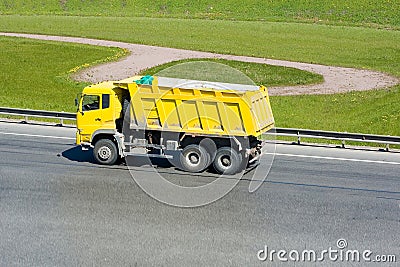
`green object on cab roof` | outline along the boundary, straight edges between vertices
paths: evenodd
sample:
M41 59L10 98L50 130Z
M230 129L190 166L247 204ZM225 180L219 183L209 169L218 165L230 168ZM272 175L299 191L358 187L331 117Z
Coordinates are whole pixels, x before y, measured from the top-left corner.
M134 82L139 85L152 85L152 81L154 80L154 77L150 75L146 75L144 76L140 79L139 80L135 80Z

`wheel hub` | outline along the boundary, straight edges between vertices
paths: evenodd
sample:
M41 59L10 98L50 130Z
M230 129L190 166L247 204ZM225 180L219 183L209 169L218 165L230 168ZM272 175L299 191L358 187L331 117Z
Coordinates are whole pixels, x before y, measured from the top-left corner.
M109 147L103 146L105 147L101 147L98 152L99 157L103 160L106 160L110 158L112 153L111 149Z
M199 163L200 159L199 155L195 153L190 153L188 156L188 157L190 164L195 165L197 165Z
M221 158L221 162L224 167L229 167L231 165L231 161L229 157L230 156L225 156Z

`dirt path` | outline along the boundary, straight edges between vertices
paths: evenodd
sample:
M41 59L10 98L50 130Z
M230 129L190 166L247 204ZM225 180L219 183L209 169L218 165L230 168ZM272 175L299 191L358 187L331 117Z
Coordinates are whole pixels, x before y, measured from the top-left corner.
M74 77L76 80L95 82L120 79L132 76L140 71L144 69L176 60L192 58L216 58L234 60L267 64L271 65L291 67L316 73L323 75L325 81L321 84L304 86L274 87L269 88L270 95L288 95L311 94L325 94L385 88L400 83L399 79L380 72L350 68L336 67L320 65L252 57L227 55L187 50L143 45L101 40L83 38L52 36L28 34L6 33L0 33L1 36L25 37L26 38L66 42L86 44L110 47L118 47L128 49L132 54L117 62L107 63L93 67L84 70Z

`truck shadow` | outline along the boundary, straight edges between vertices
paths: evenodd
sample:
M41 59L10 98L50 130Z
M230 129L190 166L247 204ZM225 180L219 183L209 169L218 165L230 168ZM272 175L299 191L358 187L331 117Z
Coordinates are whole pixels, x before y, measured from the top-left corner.
M154 166L164 168L170 168L175 166L169 161L169 160L161 158L153 158L142 156L129 156L124 159L121 161L125 162L127 166L132 167L152 166Z
M117 165L127 165L131 167L140 167L148 165L152 165L158 167L169 168L174 166L166 159L157 158L139 157L128 157L125 159L127 160L123 159L117 162ZM82 151L81 146L76 146L62 152L61 155L65 158L71 161L80 162L85 162L95 164L100 166L95 160L93 156L93 150L94 149L90 148L86 151Z
M80 146L76 146L74 147L69 149L62 152L62 156L67 159L72 161L79 162L84 162L95 163L95 160L93 156L93 151L90 147L90 149L86 151L82 151L81 147Z

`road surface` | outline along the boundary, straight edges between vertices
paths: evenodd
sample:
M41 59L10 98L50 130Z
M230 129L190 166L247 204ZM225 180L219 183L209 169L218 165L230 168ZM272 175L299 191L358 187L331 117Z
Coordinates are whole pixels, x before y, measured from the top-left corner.
M276 257L272 260L260 261L256 255L267 246L269 250L301 251L307 249L321 251L330 247L337 249L337 240L346 239L348 249L364 251L371 250L374 255L397 255L397 263L400 259L400 154L374 151L305 146L278 145L273 165L265 182L254 194L248 191L250 173L246 174L236 187L226 196L212 204L197 208L178 208L163 204L150 197L139 188L124 165L112 166L99 166L90 162L90 156L74 146L74 129L57 127L4 122L0 122L0 266L71 266L76 265L111 266L269 266L281 263ZM208 179L208 174L192 175L169 168L159 170L172 179L195 183ZM326 258L323 263L339 266L351 263L334 262ZM289 266L307 266L311 263L289 261ZM381 266L395 266L392 262Z

